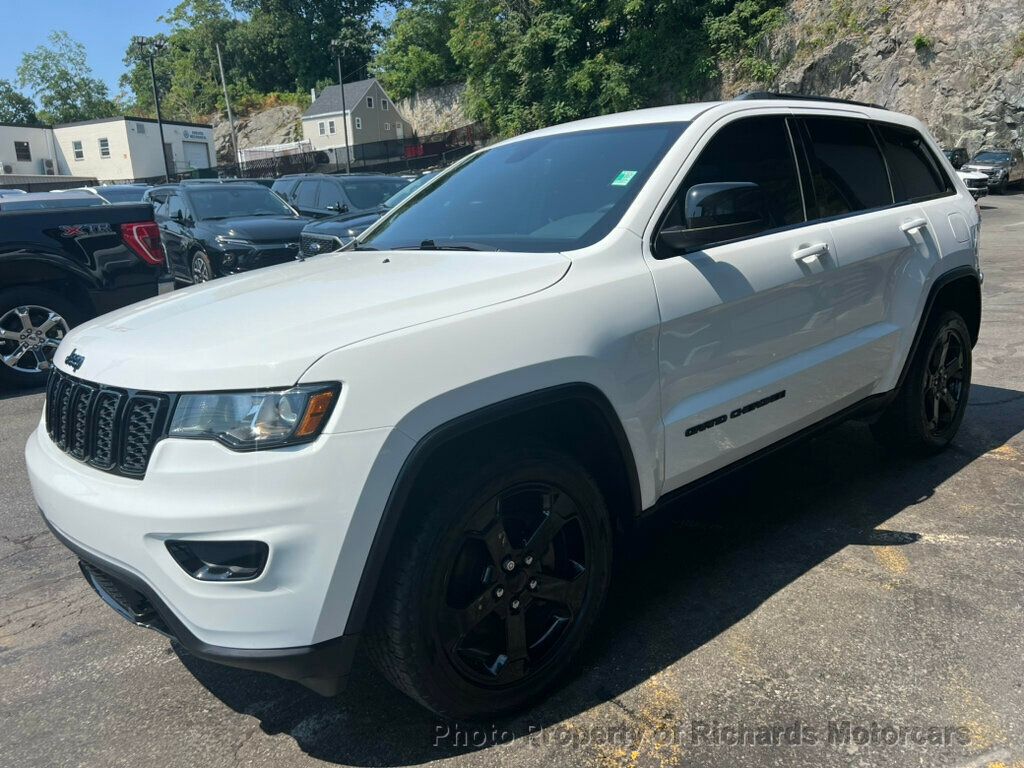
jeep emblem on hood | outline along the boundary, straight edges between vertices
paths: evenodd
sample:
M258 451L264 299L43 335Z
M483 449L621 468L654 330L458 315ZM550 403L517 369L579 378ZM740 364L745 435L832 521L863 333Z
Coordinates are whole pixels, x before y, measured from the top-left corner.
M77 349L73 349L71 353L65 358L64 362L76 372L77 372L84 363L85 359L83 355L77 353Z

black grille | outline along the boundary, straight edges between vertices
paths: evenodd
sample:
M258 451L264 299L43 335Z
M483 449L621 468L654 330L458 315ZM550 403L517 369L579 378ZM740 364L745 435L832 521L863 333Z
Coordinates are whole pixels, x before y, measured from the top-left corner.
M301 241L300 246L302 255L307 257L329 252L335 251L341 248L342 244L339 238L331 236L314 235L303 233L301 236Z
M154 444L163 435L168 411L168 397L111 388L75 379L53 368L48 385L45 411L47 431L54 443L67 454L102 470L136 478L144 476Z

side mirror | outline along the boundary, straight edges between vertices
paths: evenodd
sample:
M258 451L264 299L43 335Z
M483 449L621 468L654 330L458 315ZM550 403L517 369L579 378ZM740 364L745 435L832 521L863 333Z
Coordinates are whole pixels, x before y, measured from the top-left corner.
M175 211L170 215L170 220L178 224L183 225L186 223L186 218L184 214L180 211Z
M759 185L751 182L717 182L694 185L688 189L683 200L676 203L683 206L682 217L685 224L663 227L658 236L658 244L669 252L684 253L699 250L711 244L725 242L756 234L769 226L766 197Z

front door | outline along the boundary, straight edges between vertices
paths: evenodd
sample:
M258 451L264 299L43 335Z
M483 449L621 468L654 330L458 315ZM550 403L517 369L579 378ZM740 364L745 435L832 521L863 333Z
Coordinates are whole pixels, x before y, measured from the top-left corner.
M829 370L836 330L831 291L836 266L832 236L827 223L808 224L788 119L779 114L735 119L708 132L659 225L691 239L704 231L736 235L737 220L745 229L740 237L666 252L659 237L651 263L662 319L659 348L665 444L664 491L669 491L759 449L816 420L834 406L837 395ZM743 196L731 199L715 191L739 189Z

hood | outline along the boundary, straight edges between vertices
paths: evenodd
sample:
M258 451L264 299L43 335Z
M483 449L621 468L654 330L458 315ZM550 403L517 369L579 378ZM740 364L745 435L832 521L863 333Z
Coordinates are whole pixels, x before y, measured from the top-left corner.
M972 162L966 164L961 167L961 170L985 172L1000 169L1006 169L1010 164L1006 162L992 163L994 162L976 163Z
M200 221L199 225L213 236L219 235L248 240L258 243L273 243L288 240L297 242L303 227L309 223L310 219L287 216L253 216L249 217L233 217L229 219Z
M353 214L345 214L341 216L324 219L308 224L302 231L306 233L333 236L344 238L352 237L360 233L381 217L386 210L382 208L371 212L364 211Z
M956 172L959 177L964 180L971 179L976 180L987 179L987 174L978 171L968 170L964 167Z
M382 334L510 300L545 289L561 279L572 262L564 255L443 251L351 252L330 253L315 259L262 269L166 294L101 317L71 330L54 357L58 368L84 379L118 387L158 391L191 391L237 389L292 385L315 360L333 350ZM74 349L85 361L75 373L63 361Z

